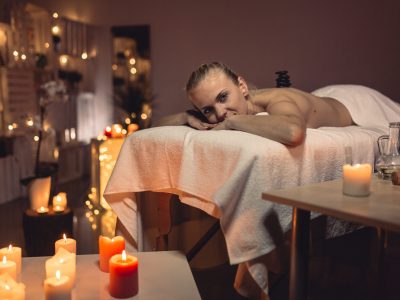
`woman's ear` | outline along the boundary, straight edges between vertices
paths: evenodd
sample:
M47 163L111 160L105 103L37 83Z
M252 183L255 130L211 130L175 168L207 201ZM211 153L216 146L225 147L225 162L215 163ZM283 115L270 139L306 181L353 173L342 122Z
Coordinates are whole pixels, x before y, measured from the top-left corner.
M238 78L239 88L242 93L246 99L249 95L249 90L246 82L243 77L239 76Z

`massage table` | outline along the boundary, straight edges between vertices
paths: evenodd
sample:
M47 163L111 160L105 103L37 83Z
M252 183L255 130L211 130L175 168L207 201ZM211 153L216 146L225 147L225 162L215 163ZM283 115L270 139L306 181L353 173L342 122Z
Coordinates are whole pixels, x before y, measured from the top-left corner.
M244 280L248 273L262 292L268 295L268 271L270 267L266 258L283 241L279 237L291 230L292 208L262 200L262 192L273 189L281 189L340 178L342 174L342 167L346 162L346 149L351 149L353 163L369 163L373 165L378 153L376 141L380 135L387 134L388 126L387 119L379 124L352 126L342 128L326 127L315 129L307 129L306 137L303 144L295 147L289 147L268 139L241 131L199 131L186 126L171 126L151 128L139 131L127 137L123 145L104 194L107 201L117 215L120 228L134 251L152 250L145 247L142 212L146 205L141 196L145 192L149 191L159 193L161 201L169 199L165 195L172 194L177 195L182 203L198 209L219 220L225 242L230 264L234 265L239 264L235 287L240 294L249 297L254 293ZM323 236L327 238L343 235L356 229L360 226L328 217ZM371 108L372 112L376 114L376 108ZM315 213L312 218L319 216Z

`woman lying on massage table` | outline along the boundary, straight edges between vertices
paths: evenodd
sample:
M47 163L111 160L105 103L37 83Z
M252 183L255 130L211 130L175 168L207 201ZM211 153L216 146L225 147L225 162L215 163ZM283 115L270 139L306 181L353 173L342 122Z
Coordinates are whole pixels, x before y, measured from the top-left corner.
M316 128L324 126L339 127L354 125L350 113L344 105L335 99L325 97L321 97L292 88L273 88L252 90L248 88L247 84L243 77L236 75L232 70L222 63L215 62L207 64L202 64L197 70L193 71L186 85L187 96L196 109L163 118L156 126L181 125L186 124L196 129L203 130L211 129L216 130L227 129L244 131L274 140L287 145L295 146L301 144L305 138L306 128ZM262 115L255 115L263 112L268 114Z

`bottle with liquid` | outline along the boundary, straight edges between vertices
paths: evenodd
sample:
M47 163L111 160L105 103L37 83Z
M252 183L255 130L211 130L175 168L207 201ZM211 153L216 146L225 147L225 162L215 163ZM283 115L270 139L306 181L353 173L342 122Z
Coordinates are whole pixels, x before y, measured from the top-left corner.
M389 125L389 135L380 136L378 139L378 146L380 154L379 158L377 160L375 165L378 172L382 178L387 180L391 180L391 174L396 171L400 171L400 122L390 122Z

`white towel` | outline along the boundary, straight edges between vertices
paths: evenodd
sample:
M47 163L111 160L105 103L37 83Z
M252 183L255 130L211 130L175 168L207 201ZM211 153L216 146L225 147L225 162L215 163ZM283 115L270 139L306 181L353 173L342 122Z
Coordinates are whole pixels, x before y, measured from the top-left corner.
M400 104L393 101L381 93L373 89L359 85L332 85L312 91L312 94L321 97L328 97L333 98L339 101L348 109L356 125L373 127L378 126L388 126L390 122L400 122Z

